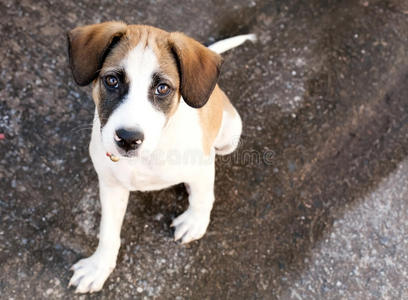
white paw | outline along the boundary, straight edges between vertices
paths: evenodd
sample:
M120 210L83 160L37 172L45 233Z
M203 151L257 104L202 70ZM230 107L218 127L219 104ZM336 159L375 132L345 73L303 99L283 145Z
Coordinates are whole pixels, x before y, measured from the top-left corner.
M73 285L77 287L75 293L85 293L90 292L90 293L98 291L102 289L104 283L114 268L116 264L108 264L109 259L106 257L95 252L93 255L87 258L83 259L79 261L70 268L74 273L69 283L69 286Z
M189 208L182 214L172 221L171 227L175 227L175 241L181 239L182 245L201 238L205 233L209 223L210 219L210 214L205 212L206 213L195 212Z

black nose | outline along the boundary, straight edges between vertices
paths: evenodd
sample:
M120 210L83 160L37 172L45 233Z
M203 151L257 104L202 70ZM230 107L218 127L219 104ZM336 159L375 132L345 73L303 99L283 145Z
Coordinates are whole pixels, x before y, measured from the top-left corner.
M118 129L116 132L115 140L118 146L127 151L129 151L137 149L142 143L144 139L144 135L141 131L135 130Z

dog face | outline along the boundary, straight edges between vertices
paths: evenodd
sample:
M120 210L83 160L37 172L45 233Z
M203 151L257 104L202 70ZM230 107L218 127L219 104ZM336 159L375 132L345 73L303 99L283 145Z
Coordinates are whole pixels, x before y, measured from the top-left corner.
M148 153L154 151L160 138L164 126L177 108L180 98L178 89L179 85L179 77L175 60L170 53L159 53L153 40L149 44L149 36L147 32L137 32L143 36L131 36L131 40L126 41L116 47L107 58L94 85L94 97L98 110L101 126L102 139L105 149L109 152L128 157L134 156L142 150ZM137 45L131 46L131 41Z
M77 28L68 34L70 63L74 78L79 85L86 85L93 82L93 98L96 105L101 127L102 142L106 151L119 156L134 157L142 151L153 152L156 148L165 127L177 109L181 96L188 105L199 108L205 105L214 88L218 78L221 61L220 57L194 40L180 33L169 33L152 27L136 25L128 25L117 22L110 22Z

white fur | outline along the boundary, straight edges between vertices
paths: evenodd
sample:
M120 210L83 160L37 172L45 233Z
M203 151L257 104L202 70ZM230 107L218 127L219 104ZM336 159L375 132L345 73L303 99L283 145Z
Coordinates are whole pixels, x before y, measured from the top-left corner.
M255 34L247 34L243 35L240 35L222 40L215 43L209 46L208 48L215 52L219 54L223 53L240 45L249 40L250 41L254 42L258 39L257 38Z
M99 291L114 268L120 244L120 230L128 201L129 191L145 191L161 189L184 182L189 194L189 208L174 220L171 226L175 226L175 241L180 240L184 244L200 238L205 234L210 220L210 214L214 200L215 150L213 147L209 155L204 155L202 141L202 130L197 109L188 106L182 98L175 113L166 123L164 114L156 110L147 98L153 72L157 72L159 67L157 58L151 49L138 46L129 53L122 63L130 80L130 90L128 96L112 114L101 132L99 116L96 109L90 145L90 153L99 181L102 212L98 247L93 255L76 263L71 269L75 272L69 284L77 287L76 292L81 293ZM142 130L146 138L134 157L122 157L114 141L114 132L120 128L132 128ZM235 147L231 141L231 133L237 138L241 131L241 121L238 114L235 116L224 113L222 129L216 140L216 145L223 146L229 151ZM106 152L110 152L121 158L117 163L106 157Z
M148 99L148 93L151 83L151 79L154 72L158 71L159 67L158 61L153 51L149 47L145 48L140 44L134 48L122 62L122 67L124 67L130 83L127 97L112 114L102 131L102 138L105 149L116 156L120 156L119 150L114 140L115 131L121 128L141 130L144 134L145 138L138 152L142 151L153 151L158 143L162 129L166 119L164 114L158 111Z
M221 127L219 132L215 140L214 145L216 150L216 154L221 155L226 155L231 153L238 147L242 130L242 122L240 117L237 111L232 106L233 112L223 111L223 117Z

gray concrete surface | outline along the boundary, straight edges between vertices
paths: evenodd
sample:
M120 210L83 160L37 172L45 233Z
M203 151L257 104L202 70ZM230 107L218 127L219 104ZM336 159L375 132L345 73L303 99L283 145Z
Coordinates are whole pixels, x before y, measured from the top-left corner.
M385 299L408 299L407 203L408 199L408 2L403 0L307 1L244 0L184 1L16 1L0 0L0 132L6 135L0 142L0 299ZM79 88L73 82L67 63L65 32L73 27L112 19L135 23L145 23L166 29L182 31L206 44L239 33L254 32L260 37L257 45L247 44L226 54L220 84L233 101L243 117L244 129L241 146L234 155L217 160L216 201L208 234L201 240L184 247L173 242L169 223L187 204L186 193L181 185L160 192L132 194L122 233L122 244L117 267L101 292L90 296L77 296L67 286L71 273L68 268L78 259L90 255L96 246L99 212L96 175L87 153L93 109L88 88Z

